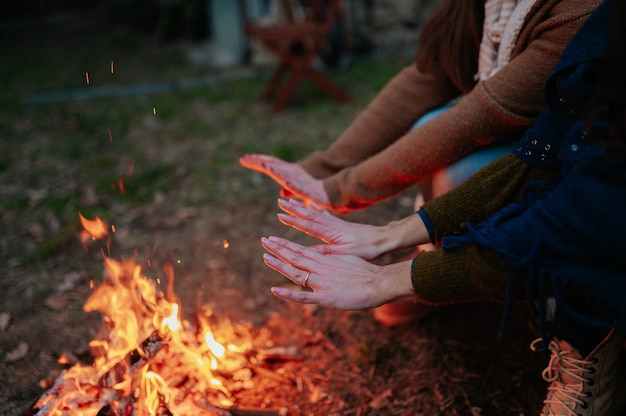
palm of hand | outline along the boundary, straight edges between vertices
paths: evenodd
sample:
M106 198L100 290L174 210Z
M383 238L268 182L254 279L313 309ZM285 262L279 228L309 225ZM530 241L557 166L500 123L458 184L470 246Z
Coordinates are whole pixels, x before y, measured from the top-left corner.
M377 243L378 228L370 225L348 222L315 207L311 208L293 200L279 200L278 205L287 214L279 214L279 219L283 224L290 226L327 243L326 245L317 245L310 247L323 254L331 254L354 255L367 260L373 260L382 254Z
M280 185L288 193L307 202L313 202L325 208L329 208L329 199L325 191L321 180L315 179L296 163L286 162L282 160L268 155L256 154L249 154L239 158L239 163L244 167L264 174L270 177Z

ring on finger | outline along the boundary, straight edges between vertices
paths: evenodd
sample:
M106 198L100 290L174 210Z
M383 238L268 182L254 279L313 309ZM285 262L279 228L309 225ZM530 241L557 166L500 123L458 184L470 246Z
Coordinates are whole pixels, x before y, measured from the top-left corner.
M307 287L308 280L310 276L311 273L309 272L307 272L306 276L302 284L303 287Z

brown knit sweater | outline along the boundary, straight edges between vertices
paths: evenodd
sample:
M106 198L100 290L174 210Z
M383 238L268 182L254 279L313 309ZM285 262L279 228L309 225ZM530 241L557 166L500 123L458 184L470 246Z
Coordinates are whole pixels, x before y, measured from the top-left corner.
M601 0L538 0L527 16L512 53L511 62L488 80L479 82L471 91L461 91L442 70L423 74L416 65L407 67L394 77L370 104L326 151L317 151L301 162L302 167L315 177L322 179L333 209L338 213L366 207L377 201L394 196L424 178L482 146L521 134L545 108L543 90L545 81L569 41L588 16L600 4ZM422 126L409 131L413 123L428 111L443 105L460 94L464 94L458 104Z

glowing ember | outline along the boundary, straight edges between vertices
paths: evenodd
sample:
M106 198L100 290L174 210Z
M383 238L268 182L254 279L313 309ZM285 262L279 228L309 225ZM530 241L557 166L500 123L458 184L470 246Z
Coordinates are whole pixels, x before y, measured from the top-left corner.
M93 220L89 220L79 213L79 218L83 228L79 236L81 242L84 248L87 249L87 245L92 241L98 240L104 238L109 234L107 225L98 217Z
M53 385L34 406L35 415L82 415L215 415L216 406L228 407L233 404L227 385L241 384L242 371L251 376L244 353L250 344L251 335L244 329L223 322L217 329L209 324L210 311L198 313L196 326L180 318L180 306L173 292L173 268L163 267L167 275L168 289L165 294L158 290L155 282L142 274L141 266L134 261L119 262L105 257L104 281L95 289L84 305L85 312L97 311L103 315L103 324L98 337L89 343L94 360L91 365L79 363L61 373ZM108 236L107 227L100 219L88 220L80 216L85 232L93 239ZM216 340L215 333L230 340L226 347Z

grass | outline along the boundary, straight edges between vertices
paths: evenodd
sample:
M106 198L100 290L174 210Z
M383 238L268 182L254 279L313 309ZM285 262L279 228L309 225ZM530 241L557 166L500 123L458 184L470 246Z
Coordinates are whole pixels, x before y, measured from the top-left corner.
M359 62L331 76L355 95L355 104L339 106L310 83L302 83L291 106L282 114L272 115L266 105L256 99L266 80L263 76L255 76L187 89L174 89L167 93L35 103L24 100L33 94L80 88L85 89L142 82L137 76L143 72L147 81L156 83L175 79L172 74L193 74L198 70L182 64L179 51L170 48L165 54L139 48L134 41L122 42L117 35L99 48L87 48L74 59L45 50L13 50L0 63L0 75L12 79L6 93L0 96L0 133L4 138L1 144L0 181L3 211L16 213L28 209L28 216L22 216L10 225L17 236L32 223L45 223L46 216L55 216L62 226L55 231L47 232L37 249L21 254L22 262L35 261L53 254L76 224L76 212L91 208L85 205L86 190L93 189L105 208L121 204L127 207L149 202L157 195L179 186L193 186L196 203L209 199L218 200L240 189L243 196L256 179L248 172L243 173L236 161L240 155L253 152L267 153L292 161L331 142L349 122L350 118L406 63L406 59L375 62ZM108 73L110 56L133 56L132 62L119 58L114 74ZM85 68L97 67L98 71L91 69L89 86L85 82ZM13 257L15 252L2 252L3 261ZM44 196L42 201L32 199L38 192ZM226 178L235 178L234 183L225 184ZM135 72L129 74L125 64Z

